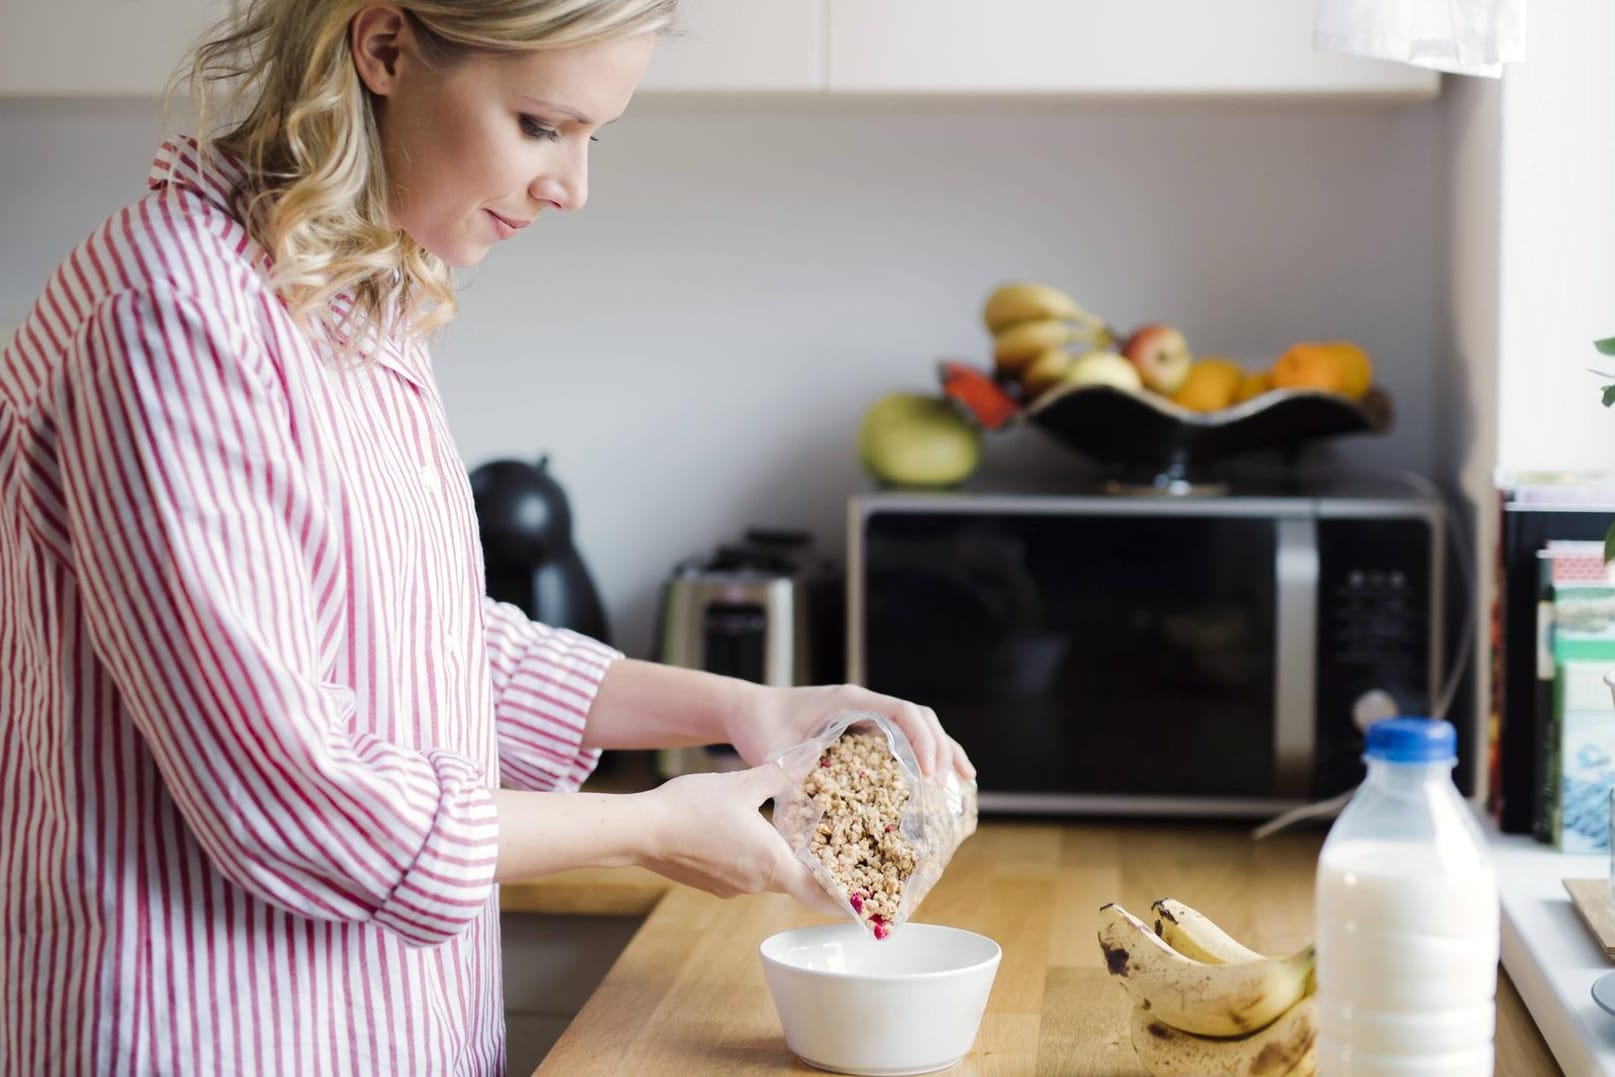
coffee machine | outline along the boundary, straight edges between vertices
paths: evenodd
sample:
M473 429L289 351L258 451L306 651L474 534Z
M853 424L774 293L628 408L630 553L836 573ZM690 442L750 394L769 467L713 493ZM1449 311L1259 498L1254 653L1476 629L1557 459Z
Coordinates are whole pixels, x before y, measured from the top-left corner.
M550 472L546 455L535 466L518 460L490 460L469 473L484 555L488 594L497 600L513 604L533 619L554 627L568 628L610 645L610 635L605 612L594 582L573 541L573 521L568 497Z
M750 528L741 540L680 562L662 586L656 648L658 659L666 664L720 674L772 686L836 683L844 678L844 575L832 559L815 550L810 534L798 531ZM658 753L658 767L664 775L737 768L744 765L727 745L673 750Z

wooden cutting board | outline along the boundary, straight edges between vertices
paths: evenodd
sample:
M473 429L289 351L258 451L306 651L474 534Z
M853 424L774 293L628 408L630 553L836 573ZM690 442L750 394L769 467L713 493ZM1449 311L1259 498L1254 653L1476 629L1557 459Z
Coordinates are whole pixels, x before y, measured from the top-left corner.
M1615 960L1615 902L1611 901L1609 880L1605 878L1565 878L1563 883L1577 911L1603 950L1607 959Z

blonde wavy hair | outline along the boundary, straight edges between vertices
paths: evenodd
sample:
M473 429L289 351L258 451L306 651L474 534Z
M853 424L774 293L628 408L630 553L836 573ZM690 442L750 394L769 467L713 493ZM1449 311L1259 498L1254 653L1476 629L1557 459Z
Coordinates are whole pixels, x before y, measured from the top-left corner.
M189 89L200 141L229 153L242 164L247 178L234 194L248 230L273 258L272 285L301 325L361 326L366 335L429 335L453 318L456 308L451 267L389 224L389 191L373 104L350 56L349 25L355 15L374 0L248 0L200 45L179 77ZM445 67L470 58L588 45L671 28L676 0L390 0L410 21L427 63ZM333 315L331 302L344 292L354 300L351 312ZM366 349L349 333L350 350Z

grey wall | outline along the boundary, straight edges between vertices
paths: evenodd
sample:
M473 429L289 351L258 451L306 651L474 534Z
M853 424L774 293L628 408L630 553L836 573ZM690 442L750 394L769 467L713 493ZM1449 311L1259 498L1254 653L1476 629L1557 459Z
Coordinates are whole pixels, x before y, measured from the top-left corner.
M1195 349L1268 361L1293 340L1350 336L1371 350L1399 411L1391 434L1341 442L1318 455L1366 468L1431 470L1436 461L1447 297L1446 101L1397 106L1314 102L1084 102L677 98L644 96L594 150L591 205L581 214L546 218L467 276L462 315L437 346L437 371L467 465L498 456L549 456L575 502L580 544L606 596L620 646L648 654L656 584L673 562L755 522L808 527L839 549L846 494L864 486L851 448L862 409L889 388L934 389L933 361L942 355L987 360L978 307L992 285L1010 277L1049 280L1122 327L1157 318L1182 327ZM61 255L106 213L137 195L160 130L153 103L0 102L0 322L15 321ZM1071 459L1035 432L1017 431L989 441L990 470L1067 470Z

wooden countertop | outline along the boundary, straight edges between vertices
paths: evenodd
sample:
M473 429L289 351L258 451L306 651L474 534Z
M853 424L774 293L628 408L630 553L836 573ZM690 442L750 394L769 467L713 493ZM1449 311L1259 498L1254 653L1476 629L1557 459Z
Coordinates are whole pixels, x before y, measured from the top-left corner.
M582 869L564 872L533 881L503 884L500 889L500 908L502 913L526 913L574 915L648 917L675 885L665 878L640 868Z
M1128 1001L1103 966L1096 938L1096 911L1109 900L1146 915L1153 900L1169 895L1201 909L1245 943L1265 952L1290 952L1312 939L1313 874L1321 833L1283 834L1256 842L1241 825L993 821L964 844L921 909L918 919L975 930L1000 942L1003 958L974 1049L951 1073L961 1075L1061 1074L1070 1077L1145 1077L1126 1036ZM544 1077L640 1073L746 1075L815 1073L789 1053L763 978L757 946L768 934L818 921L785 896L763 895L724 901L639 871L570 873L506 889L505 906L547 912L639 914L648 910L647 921L536 1072ZM1549 1077L1560 1072L1512 985L1499 970L1497 1072L1508 1077Z

